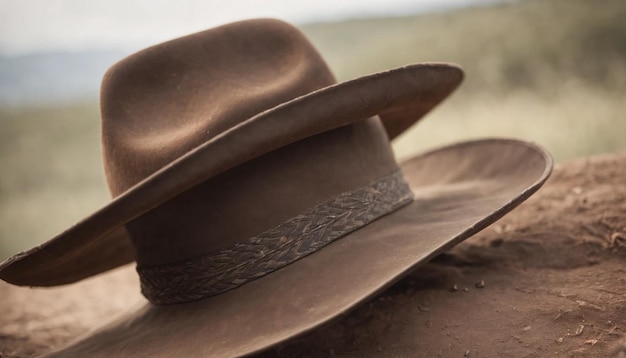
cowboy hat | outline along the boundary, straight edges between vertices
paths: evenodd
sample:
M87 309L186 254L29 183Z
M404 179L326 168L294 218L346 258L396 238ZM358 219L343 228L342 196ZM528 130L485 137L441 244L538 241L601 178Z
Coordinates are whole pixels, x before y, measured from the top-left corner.
M229 24L148 48L115 64L104 77L101 95L104 165L113 200L98 211L42 245L16 255L0 265L0 279L19 285L48 286L70 283L136 260L142 293L150 301L57 354L79 356L236 356L256 352L305 332L340 315L386 287L419 264L492 223L534 193L550 175L552 157L540 146L516 140L494 139L462 143L423 154L398 166L388 143L450 94L460 83L463 71L450 64L415 64L337 84L321 57L298 30L280 21L262 19Z

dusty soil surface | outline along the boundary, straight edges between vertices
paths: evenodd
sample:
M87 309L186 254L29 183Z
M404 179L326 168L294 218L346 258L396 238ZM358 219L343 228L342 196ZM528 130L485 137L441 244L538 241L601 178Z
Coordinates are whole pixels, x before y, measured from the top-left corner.
M626 357L626 152L586 158L558 166L552 177L542 190L503 219L419 269L382 294L344 318L263 354L268 357L368 356L387 357ZM27 357L50 351L142 300L136 290L120 293L115 287L138 284L131 268L124 269L68 287L44 290L19 288L0 283L0 357Z

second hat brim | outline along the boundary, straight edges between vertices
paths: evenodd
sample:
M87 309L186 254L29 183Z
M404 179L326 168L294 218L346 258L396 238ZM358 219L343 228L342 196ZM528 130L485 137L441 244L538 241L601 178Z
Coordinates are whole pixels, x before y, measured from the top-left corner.
M552 168L552 159L546 151L536 145L514 140L489 139L452 145L411 159L401 166L415 196L413 203L374 222L336 241L317 252L268 275L226 293L196 302L166 306L146 304L58 353L62 356L142 356L159 357L182 356L240 356L257 352L299 335L339 317L395 282L407 273L436 255L474 234L507 213L535 192L547 180Z

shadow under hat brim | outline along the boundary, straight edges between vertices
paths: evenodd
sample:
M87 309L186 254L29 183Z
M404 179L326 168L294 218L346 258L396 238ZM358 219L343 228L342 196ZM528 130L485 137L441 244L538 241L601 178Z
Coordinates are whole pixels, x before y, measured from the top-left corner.
M210 178L266 153L302 139L374 116L379 114L391 138L398 135L449 95L462 81L463 71L451 64L415 64L371 75L327 87L289 101L246 120L197 147L124 192L98 211L45 243L11 257L0 265L0 278L12 284L28 286L52 286L71 283L133 261L135 253L124 225L187 190Z
M400 166L416 197L412 203L332 243L315 253L274 272L226 293L196 302L166 306L155 306L147 303L58 353L59 356L148 356L152 357L189 356L239 356L258 352L317 327L341 316L372 296L388 287L414 268L484 228L514 208L538 190L551 173L553 163L549 154L542 148L532 144L514 140L490 139L453 145L415 157Z

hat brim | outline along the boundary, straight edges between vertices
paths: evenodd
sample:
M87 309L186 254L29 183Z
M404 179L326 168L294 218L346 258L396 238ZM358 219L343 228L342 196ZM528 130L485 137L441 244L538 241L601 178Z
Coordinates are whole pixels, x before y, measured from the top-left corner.
M174 161L117 197L98 211L47 242L12 257L0 264L0 278L13 284L32 286L51 286L71 283L133 261L135 254L124 225L176 196L208 179L254 158L302 139L377 115L381 117L390 137L396 136L418 120L449 95L462 81L463 71L451 64L416 64L363 77L324 88L300 97L259 114L220 134Z
M418 156L400 165L416 197L413 203L374 222L338 240L318 251L275 272L220 295L191 303L166 306L155 306L148 303L59 352L59 356L153 356L239 356L258 352L324 324L348 312L360 303L386 288L417 266L489 225L529 197L546 181L552 170L552 157L542 148L529 143L513 140L491 139L453 145Z

